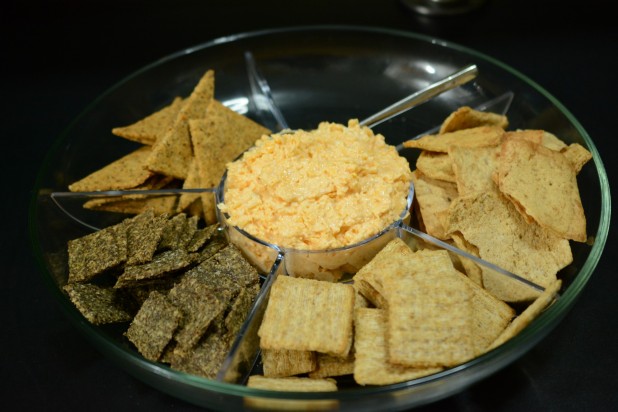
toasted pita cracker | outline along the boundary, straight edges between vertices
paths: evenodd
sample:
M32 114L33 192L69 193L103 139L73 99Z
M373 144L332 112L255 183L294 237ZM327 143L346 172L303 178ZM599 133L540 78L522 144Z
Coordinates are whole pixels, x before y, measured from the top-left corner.
M473 293L468 284L464 283L462 274L453 268L449 254L444 250L419 250L397 270L385 274L382 278L384 292L388 305L387 339L389 362L402 366L423 368L440 367L451 367L473 358L478 351L474 339Z
M482 287L483 286L482 273L481 269L473 260L462 255L456 255L466 275L476 284ZM456 247L461 250L475 257L479 257L479 253L478 248L466 241L464 237L458 231L450 234L451 237Z
M577 175L583 166L590 160L592 159L592 154L584 147L577 143L574 143L560 150L571 164Z
M521 129L513 131L509 131L504 134L503 142L510 140L523 140L527 141L535 146L543 144L545 133L543 130L537 129Z
M209 104L207 109L208 117L199 119L194 119L189 122L191 138L194 149L198 176L196 180L199 187L205 188L216 187L224 174L227 163L232 161L255 143L258 138L265 134L269 134L270 130L256 123L250 119L233 111L214 99ZM202 198L202 206L205 219L208 223L216 222L214 198L211 194L204 194Z
M263 373L265 377L281 377L292 376L310 372L316 369L317 365L316 356L315 352L307 351L285 350L273 350L263 349L262 353Z
M503 143L497 175L497 180L500 191L513 201L518 210L529 220L533 220L543 227L554 232L561 237L582 242L586 240L586 220L580 197L575 171L570 162L563 154L546 148L542 146L535 146L526 141L508 140Z
M443 153L426 151L422 151L416 162L416 168L426 176L432 179L442 180L450 182L455 182L455 174L454 174L452 161L447 153Z
M439 372L443 368L414 368L395 365L388 362L388 348L386 339L387 327L387 316L384 310L367 308L355 309L355 337L354 341L355 353L355 360L353 370L355 382L361 385L385 385L413 379Z
M348 355L352 342L352 333L354 298L355 294L352 285L285 276L279 276L274 283L271 290L268 304L258 334L261 338L260 345L262 349L283 349L305 351L316 351L342 357Z
M161 139L166 131L172 126L175 119L183 104L183 99L177 96L170 104L159 110L129 125L120 127L116 127L112 129L112 133L117 136L144 144L149 145L153 145L157 140Z
M561 287L562 283L561 279L557 279L548 286L542 294L508 325L506 329L502 332L490 346L488 350L496 348L518 334L535 319L544 310L553 302Z
M147 160L146 166L148 170L181 179L185 179L188 174L188 169L193 156L193 152L188 124L189 119L204 118L209 103L214 97L214 70L208 70L202 77L177 115L171 128L153 145L151 153Z
M415 194L415 200L418 204L424 227L427 233L439 239L447 239L448 237L445 231L444 222L445 213L448 209L452 201L458 197L457 184L428 178L417 170L412 173L412 180L414 184Z
M500 150L500 146L476 147L466 147L454 146L449 149L448 155L451 159L455 178L457 185L458 195L463 196L477 192L497 189L492 177L498 165Z
M542 142L541 144L545 147L552 150L559 151L563 150L568 146L563 141L553 134L544 130L543 135Z
M427 135L417 139L408 140L403 143L403 147L410 148L416 148L429 151L447 153L449 148L454 145L458 146L475 147L494 146L499 144L505 131L500 127L496 126L482 126L474 128L464 129L447 133L435 135Z
M573 260L568 240L560 238L534 223L528 224L511 203L497 192L485 192L458 198L453 203L449 211L448 232L460 231L468 242L477 247L481 258L543 287L550 285L556 278L557 272ZM527 301L538 297L538 291L522 283L517 289L518 282L483 267L483 285L491 293L500 299L508 302Z
M144 167L151 150L149 146L143 146L130 153L77 181L68 186L69 190L73 192L92 191L121 190L131 189L144 183L153 173L145 169Z
M473 128L483 126L496 126L506 130L509 124L507 116L496 113L479 111L466 106L464 106L451 113L443 122L438 133L442 134L457 131L457 130Z

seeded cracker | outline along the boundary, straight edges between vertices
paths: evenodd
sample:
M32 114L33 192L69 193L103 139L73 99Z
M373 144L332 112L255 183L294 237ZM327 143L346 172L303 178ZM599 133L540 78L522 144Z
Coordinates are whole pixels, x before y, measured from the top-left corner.
M122 294L110 287L102 287L92 284L69 283L64 288L70 299L83 316L90 322L95 325L99 325L113 323L128 322L133 318L133 314L131 310L128 302Z
M188 267L192 262L187 252L182 249L166 250L158 254L149 262L139 265L125 266L124 271L118 278L114 286L116 288L120 288L139 285L145 281L159 278L171 273L173 273Z
M172 126L161 139L158 139L152 148L152 152L146 162L147 169L151 171L180 179L186 179L188 172L188 168L193 157L193 152L188 125L189 120L204 117L208 105L214 96L214 71L208 70L199 81L176 117Z
M496 126L481 126L476 128L464 129L447 133L435 135L427 135L417 139L409 140L403 143L403 147L410 148L416 148L429 151L447 153L450 146L455 145L469 147L475 147L494 146L499 144L504 133L503 128Z
M218 230L218 225L214 224L203 228L197 229L194 233L189 243L187 244L186 248L188 252L196 252L200 249L210 240L215 236Z
M164 133L172 126L173 122L182 106L183 102L183 98L177 97L170 104L159 110L129 125L121 127L116 127L111 130L113 134L120 137L148 145L153 145L158 140L162 138Z
M199 342L197 346L190 351L181 352L179 353L176 349L172 358L171 367L184 372L211 379L215 379L229 350L229 343L227 339L216 333L212 333Z
M123 222L116 225L105 228L80 238L69 240L68 245L68 262L69 270L68 283L90 281L95 277L109 270L117 267L126 261L127 255L127 243L126 226Z
M173 305L169 302L163 294L153 291L141 307L125 334L128 339L133 343L141 354L147 359L154 361L158 361L167 345L170 341L174 332L178 326L182 316L181 312Z
M575 171L571 163L563 154L546 148L542 146L535 146L529 142L511 139L503 142L497 176L498 185L500 189L514 204L526 219L535 221L541 226L552 231L558 236L582 242L586 240L586 221L580 197Z
M404 262L403 270L385 274L382 279L386 299L388 303L387 341L389 353L389 362L407 367L451 367L473 358L476 353L476 349L473 332L473 293L469 286L463 282L461 273L453 268L448 252L444 250L418 250L411 258Z
M145 263L152 259L159 243L165 223L168 217L164 215L156 215L151 208L133 218L127 228L127 265L133 265Z
M355 310L355 336L354 340L355 354L355 360L353 369L354 379L359 385L383 385L406 381L439 372L443 368L418 368L395 365L388 362L388 348L386 340L387 326L387 316L383 309L361 308Z
M507 128L509 123L508 119L505 115L501 115L497 113L479 111L464 105L452 113L443 121L439 133L442 134L459 130L473 128L481 126L497 126L503 129Z
M354 290L352 285L285 276L279 276L274 283L271 290L268 304L258 334L261 339L260 345L262 349L282 349L306 351L316 351L342 357L347 355L351 347L354 300Z
M144 183L148 178L152 176L152 172L148 171L144 167L146 160L150 154L150 147L143 146L138 149L119 159L114 161L80 180L68 186L69 190L73 192L90 191L121 190L131 189Z
M160 243L159 241L158 250L175 249L185 249L197 229L197 218L187 218L186 214L182 213L173 216L171 219L168 219L162 233Z
M229 336L232 338L239 332L259 292L260 288L259 284L256 284L248 288L243 288L234 299L224 320L225 327Z

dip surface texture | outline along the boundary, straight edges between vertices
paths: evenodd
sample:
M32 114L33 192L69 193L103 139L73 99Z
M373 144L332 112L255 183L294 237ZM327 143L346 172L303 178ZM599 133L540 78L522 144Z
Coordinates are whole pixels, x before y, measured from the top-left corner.
M398 219L404 210L411 180L411 172L407 160L399 155L394 146L386 144L382 135L375 135L369 128L359 126L357 120L350 120L347 127L342 124L323 122L314 130L264 136L257 141L256 145L235 162L229 163L224 201L219 207L230 216L228 222L263 240L283 247L307 250L324 250L351 245L374 235Z

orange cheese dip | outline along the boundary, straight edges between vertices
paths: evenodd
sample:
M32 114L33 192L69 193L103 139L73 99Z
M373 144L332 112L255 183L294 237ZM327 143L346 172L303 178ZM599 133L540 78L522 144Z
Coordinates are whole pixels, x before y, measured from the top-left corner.
M358 120L350 120L347 127L341 124L322 122L316 130L291 132L264 136L238 160L228 164L224 202L218 206L229 215L228 222L267 242L288 248L308 250L324 250L348 246L373 236L398 219L405 210L411 179L411 172L407 160L399 155L394 146L386 144L383 136L374 134L370 128L358 126Z

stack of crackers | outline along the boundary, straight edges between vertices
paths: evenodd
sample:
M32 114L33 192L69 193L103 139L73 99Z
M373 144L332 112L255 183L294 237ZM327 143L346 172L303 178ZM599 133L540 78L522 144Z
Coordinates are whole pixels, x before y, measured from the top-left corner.
M215 78L213 70L207 70L188 97L177 97L165 107L129 125L111 129L114 135L137 142L141 145L132 152L70 185L69 190L76 192L119 190L155 190L168 188L205 189L217 187L225 171L225 165L253 145L258 138L265 134L271 134L269 130L246 117L233 111L214 98ZM201 216L208 224L216 222L214 195L210 192L202 194L186 193L180 196L166 194L145 196L132 194L115 197L96 198L85 203L85 208L131 214L137 214L147 209L152 209L159 213L183 212L195 216Z

